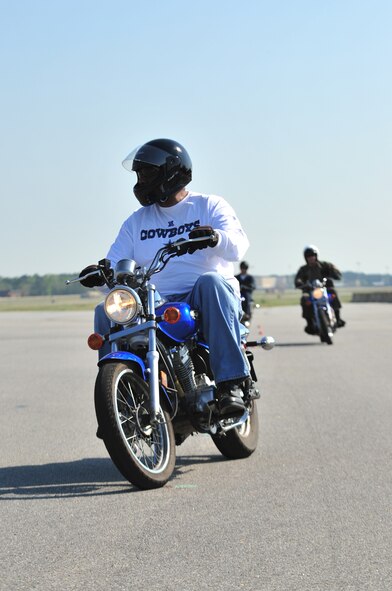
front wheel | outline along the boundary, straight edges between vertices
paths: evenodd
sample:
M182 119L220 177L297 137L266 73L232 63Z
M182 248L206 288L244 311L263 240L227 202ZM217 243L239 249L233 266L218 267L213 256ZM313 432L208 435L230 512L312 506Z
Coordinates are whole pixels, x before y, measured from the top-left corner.
M246 422L239 427L231 429L224 434L211 436L218 450L226 457L230 459L241 459L249 457L255 450L257 446L259 433L259 423L256 402L252 401L250 408L249 416Z
M325 309L319 309L318 314L319 312L320 330L320 338L322 342L326 342L329 346L333 344L332 335L332 329L327 315Z
M121 473L128 481L142 489L151 489L164 486L172 474L175 464L175 444L173 427L169 415L164 409L160 408L157 424L151 425L149 418L149 388L142 378L127 365L122 363L107 363L100 368L95 385L95 409L103 440L110 457Z

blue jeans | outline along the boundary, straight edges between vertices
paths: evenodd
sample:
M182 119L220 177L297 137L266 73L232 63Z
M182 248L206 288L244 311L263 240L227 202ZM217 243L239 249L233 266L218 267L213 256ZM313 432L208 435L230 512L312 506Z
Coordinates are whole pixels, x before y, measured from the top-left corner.
M210 349L210 364L216 383L244 378L249 375L248 365L241 349L241 328L240 319L242 315L241 301L234 291L232 287L222 276L215 272L208 272L199 277L190 293L184 296L174 295L166 299L170 301L187 301L192 308L200 311L201 332ZM95 331L101 334L106 334L109 330L110 323L103 310L103 304L99 304L95 310ZM106 344L100 351L100 357L110 352L110 345Z

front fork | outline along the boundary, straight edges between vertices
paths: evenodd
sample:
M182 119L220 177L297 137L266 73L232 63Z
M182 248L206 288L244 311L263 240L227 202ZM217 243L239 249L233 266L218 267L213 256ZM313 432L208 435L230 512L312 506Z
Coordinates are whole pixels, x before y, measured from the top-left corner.
M148 365L147 370L149 377L149 386L150 396L149 400L150 406L150 419L152 425L157 424L159 419L160 400L159 391L159 355L157 351L156 336L157 325L155 318L155 286L151 285L148 285L148 319L153 321L153 325L148 332L148 351L146 356Z
M155 286L150 285L146 286L148 291L147 296L148 300L147 305L147 320L148 326L147 330L148 338L148 351L146 355L147 365L144 372L148 375L149 393L149 407L151 424L154 425L159 422L160 396L159 379L159 355L157 351L157 346L156 333L157 327L155 315ZM120 333L116 333L110 336L109 339L111 346L111 353L114 354L118 351L117 339L119 334L124 337L140 331L140 327L133 327L125 329ZM141 362L141 367L144 365Z
M313 316L316 327L319 332L320 329L319 313L318 310L319 306L316 300L313 300L312 304L313 306Z

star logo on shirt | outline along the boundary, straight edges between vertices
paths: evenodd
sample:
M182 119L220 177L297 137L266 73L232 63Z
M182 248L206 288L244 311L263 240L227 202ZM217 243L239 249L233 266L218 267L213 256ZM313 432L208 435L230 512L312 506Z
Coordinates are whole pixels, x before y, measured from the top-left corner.
M174 227L174 221L169 221L168 226L170 227Z

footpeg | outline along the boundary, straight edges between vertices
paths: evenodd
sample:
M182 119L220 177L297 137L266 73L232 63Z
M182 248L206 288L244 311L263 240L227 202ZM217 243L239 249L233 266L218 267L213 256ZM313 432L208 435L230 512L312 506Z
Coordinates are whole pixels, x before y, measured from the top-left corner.
M249 399L252 400L260 399L261 395L259 390L255 389L251 392L249 392Z
M245 390L244 395L244 401L247 402L259 399L261 396L261 394L259 390L254 387L249 388L251 389Z

